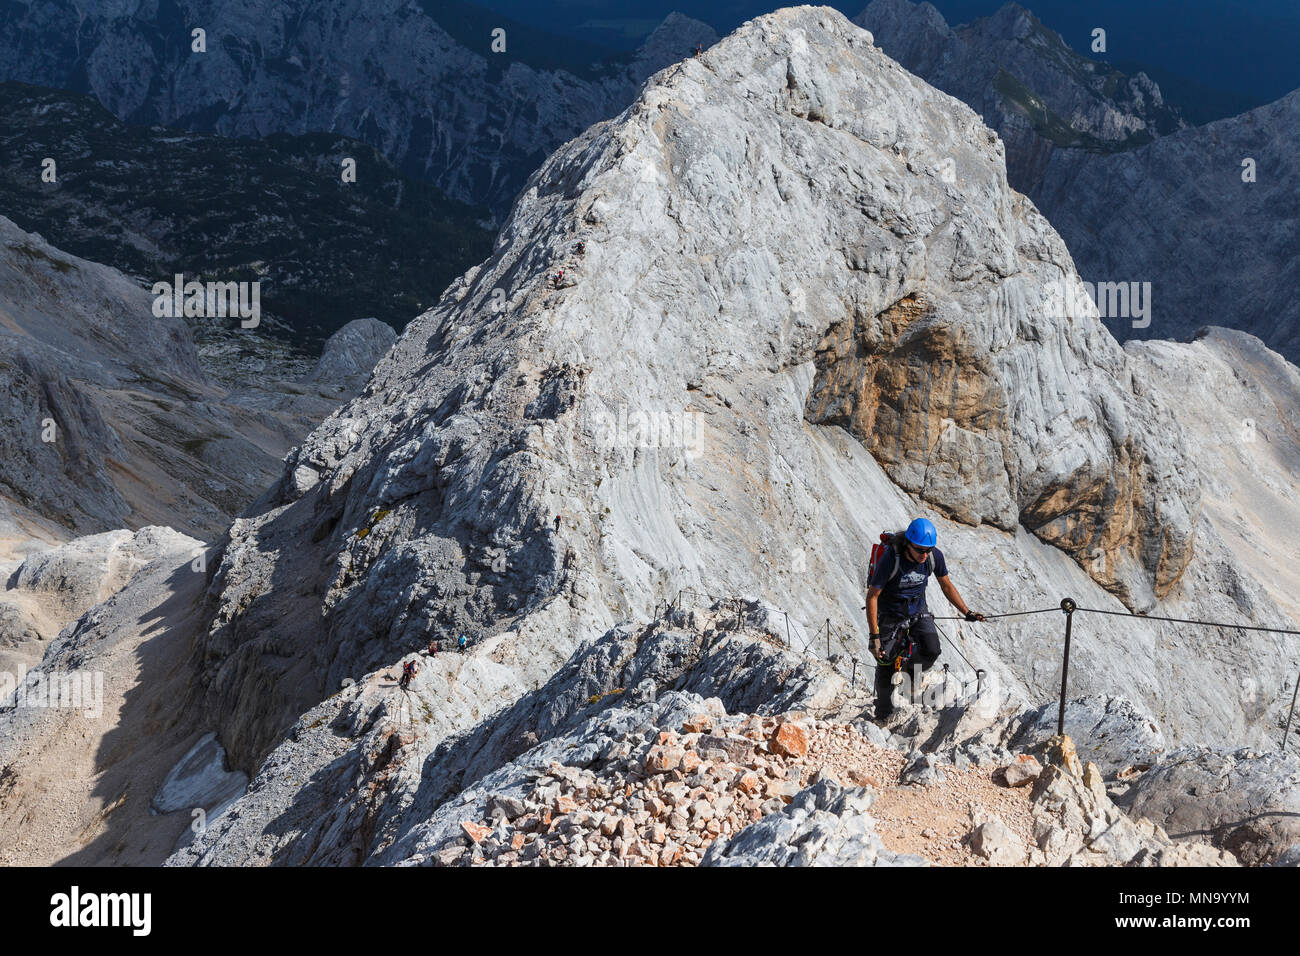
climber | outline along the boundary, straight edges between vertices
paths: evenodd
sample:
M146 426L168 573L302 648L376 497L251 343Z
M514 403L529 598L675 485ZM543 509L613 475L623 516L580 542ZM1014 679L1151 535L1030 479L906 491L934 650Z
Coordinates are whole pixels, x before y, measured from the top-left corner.
M697 47L694 53L695 58L702 56L703 50L702 43L697 43Z
M429 657L435 656L438 650L436 638L431 638L426 652Z
M409 686L410 682L418 672L418 664L415 660L411 660L404 663L402 674L398 685L404 690Z
M866 610L870 633L870 650L877 660L875 683L875 713L877 720L886 720L892 713L891 689L894 673L916 658L913 666L914 694L924 687L925 675L942 653L938 634L925 600L929 575L933 573L945 597L969 621L983 621L985 616L970 611L950 579L943 554L936 547L937 533L932 521L917 517L904 532L881 535L881 543L873 547L869 575Z
M577 255L581 255L585 254L585 241L579 240L576 244L574 251Z
M468 648L469 644L469 640L466 634L462 633L458 638L457 645L458 651L465 652Z
M559 289L561 285L564 275L564 270L562 269L552 277L553 287Z

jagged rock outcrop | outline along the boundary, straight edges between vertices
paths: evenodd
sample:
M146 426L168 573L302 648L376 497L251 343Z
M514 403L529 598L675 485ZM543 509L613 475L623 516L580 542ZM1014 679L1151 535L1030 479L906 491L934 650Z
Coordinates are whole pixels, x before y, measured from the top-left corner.
M1022 5L1009 2L993 14L952 29L931 3L908 0L873 0L853 21L871 31L884 51L911 72L973 107L1006 144L1008 177L1014 188L1033 197L1050 159L1058 152L1108 153L1135 148L1186 126L1177 110L1165 104L1159 86L1144 73L1129 76L1112 67L1080 55Z
M1273 863L1300 842L1300 760L1291 754L1200 748L1184 748L1167 753L1154 768L1136 778L1130 790L1120 801L1130 813L1156 821L1176 839L1207 841L1248 864Z
M489 712L494 675L485 672L481 655L501 656L517 635L495 636L471 655L445 651L421 659L422 667L403 697L393 700L391 677L368 678L361 687L349 686L303 717L268 761L234 816L189 851L193 859L218 864L254 858L283 865L365 862L449 800L541 743L543 757L573 748L571 736L614 705L632 709L666 691L712 697L731 709L771 713L832 704L846 684L830 667L788 650L765 623L764 608L753 604L737 618L730 609L680 611L647 627L622 625L576 653L546 683L496 712ZM319 786L305 795L281 776L285 768L314 767ZM343 727L362 728L361 736L340 740ZM443 705L448 698L462 702L455 710ZM383 782L384 800L372 798ZM271 830L278 834L272 844L263 836ZM566 737L562 746L549 742Z
M1203 843L1175 843L1159 825L1139 816L1135 819L1125 815L1108 798L1100 770L1094 764L1081 762L1068 736L1055 738L1049 751L1050 763L1034 783L1031 797L1034 807L1036 845L1044 865L1235 866L1236 859Z
M396 341L397 335L389 325L374 318L365 318L349 322L329 338L316 365L306 378L308 382L336 387L339 392L355 392L360 390L377 363Z
M379 149L403 171L434 181L448 196L503 213L538 162L568 138L625 108L648 75L718 39L711 27L680 15L670 16L631 57L559 66L546 63L567 46L514 22L505 33L505 51L493 52L494 28L507 26L506 18L448 0L437 10L402 0L354 0L324 8L306 0L226 0L137 7L124 16L113 0L57 1L18 8L0 39L2 78L92 93L117 117L132 123L175 126L237 137L260 137L275 132L334 132L360 139ZM191 52L190 32L197 27L206 31L206 53Z

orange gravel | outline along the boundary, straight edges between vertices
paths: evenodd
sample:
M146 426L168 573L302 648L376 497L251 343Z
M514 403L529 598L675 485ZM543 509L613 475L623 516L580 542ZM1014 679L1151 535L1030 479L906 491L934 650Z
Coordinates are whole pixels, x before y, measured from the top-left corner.
M1031 787L1009 788L992 782L994 768L975 768L962 772L943 766L944 783L930 786L899 786L898 781L907 755L870 744L852 725L836 724L817 729L809 737L809 754L795 762L808 768L809 775L825 767L844 784L868 787L878 793L870 812L877 822L877 831L890 851L916 854L939 866L990 866L989 862L975 854L964 840L974 828L971 811L977 807L998 818L1029 847L1033 846L1029 796Z

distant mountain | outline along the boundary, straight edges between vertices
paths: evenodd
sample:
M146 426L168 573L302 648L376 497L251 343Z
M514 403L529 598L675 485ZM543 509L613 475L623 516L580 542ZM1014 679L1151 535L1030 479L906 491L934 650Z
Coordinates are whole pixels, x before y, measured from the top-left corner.
M1244 114L1162 138L1142 148L1106 157L1061 151L1052 157L1034 200L1067 242L1082 276L1093 283L1118 283L1132 291L1134 283L1150 282L1145 315L1113 315L1114 296L1107 292L1102 316L1116 337L1187 339L1205 325L1221 325L1251 333L1293 362L1300 361L1300 190L1300 157L1295 147L1300 134L1300 92Z
M553 36L464 2L413 3L409 0L342 0L326 5L304 0L198 0L139 6L127 14L116 0L47 0L39 4L0 3L0 78L90 93L120 120L241 137L328 132L360 139L379 150L407 175L429 180L457 201L489 206L503 217L527 177L551 151L593 123L620 113L649 75L717 39L710 27L674 14L664 21L639 50L588 63L601 49ZM193 52L192 30L203 29L206 52ZM494 29L504 29L505 52L493 52Z
M1208 89L1243 98L1245 110L1272 101L1300 85L1300 60L1294 54L1300 47L1300 6L1292 0L1161 0L1088 0L1031 0L1036 15L1059 31L1076 51L1116 65L1136 61L1164 87L1166 81L1156 73L1165 71L1191 79ZM991 13L999 4L999 0L933 0L949 23L963 23ZM1099 26L1107 30L1107 52L1091 54L1092 31ZM1187 101L1189 117L1196 112L1195 101ZM1242 110L1234 110L1210 118L1222 118ZM1184 105L1169 89L1170 99Z
M297 345L315 352L325 337L351 320L374 315L400 330L411 317L433 304L451 279L489 254L493 235L484 225L487 212L446 199L435 186L401 176L379 153L364 144L332 134L274 135L258 142L124 125L89 97L14 83L0 83L0 209L24 229L39 232L58 247L125 272L147 286L183 273L187 278L260 281L267 329L285 331ZM56 182L42 181L42 162L48 157L55 161ZM343 158L356 162L356 182L342 181Z
M1044 26L1031 12L1012 2L992 15L953 29L932 5L901 0L874 0L853 21L871 31L880 47L905 68L973 107L1006 143L1008 176L1014 188L1032 195L1052 154L1060 148L1109 153L1134 148L1187 125L1177 110L1165 103L1158 85L1142 72L1131 76L1075 53L1058 34Z

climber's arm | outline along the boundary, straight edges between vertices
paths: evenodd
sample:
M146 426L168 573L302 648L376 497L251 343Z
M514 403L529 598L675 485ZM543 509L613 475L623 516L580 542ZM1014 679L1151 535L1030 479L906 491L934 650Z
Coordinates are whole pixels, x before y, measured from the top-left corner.
M964 616L968 615L971 613L965 603L949 576L936 577L936 579L944 595L951 605L955 608Z
M875 587L869 587L867 593L866 611L870 634L878 634L879 630L878 623L878 598L883 588Z

